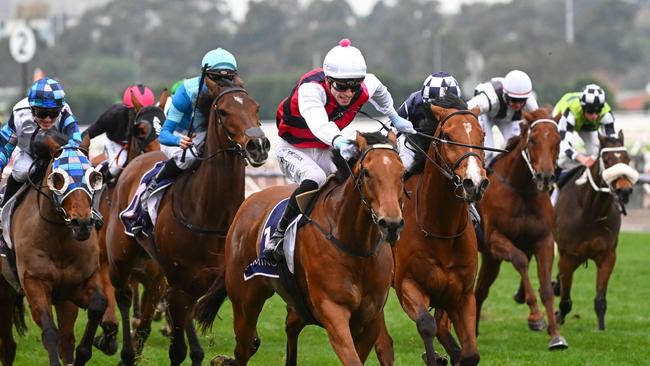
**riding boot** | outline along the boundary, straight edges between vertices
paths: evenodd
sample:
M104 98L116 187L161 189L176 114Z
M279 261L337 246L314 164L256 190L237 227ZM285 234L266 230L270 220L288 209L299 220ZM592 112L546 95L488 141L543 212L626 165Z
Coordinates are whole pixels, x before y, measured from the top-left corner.
M174 159L169 159L165 164L161 170L157 173L151 181L146 189L141 196L141 203L143 210L147 211L147 203L148 199L153 192L157 189L159 185L163 180L177 177L183 170L177 166Z
M290 197L288 203L275 231L268 240L262 253L264 257L278 261L282 259L284 255L283 248L283 242L284 234L290 222L300 211L296 198L299 194L317 189L318 185L315 181L307 179L303 181Z
M7 179L6 185L6 189L4 194L2 202L0 205L0 207L4 207L4 206L13 195L20 189L24 182L20 182L16 180L13 176L14 175L9 175Z
M104 220L99 208L101 201L101 197L104 189L100 189L102 190L97 191L93 194L92 203L91 214L94 221L95 230L99 231L104 224Z

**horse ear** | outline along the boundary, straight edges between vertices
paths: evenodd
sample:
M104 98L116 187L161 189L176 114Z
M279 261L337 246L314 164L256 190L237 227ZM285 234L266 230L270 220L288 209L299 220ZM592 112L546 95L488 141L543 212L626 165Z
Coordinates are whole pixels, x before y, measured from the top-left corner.
M367 143L365 139L360 131L357 131L356 134L356 143L359 149L359 151L364 152L367 147Z
M236 74L233 79L233 84L236 86L241 88L245 88L245 83L243 79L237 74Z
M219 85L208 77L206 76L205 75L204 80L206 86L211 93L211 94L215 96L219 95Z
M447 113L447 109L431 104L429 104L431 110L433 114L438 121L442 120L443 118Z
M623 146L624 144L624 139L623 130L621 129L618 134L618 139Z
M135 97L135 95L131 89L130 92L131 98L134 108L136 114L137 114L143 106L142 105L139 100Z
M389 141L390 141L391 145L393 145L394 148L397 148L397 137L395 133L391 130L392 131L389 131L387 136Z
M159 97L159 108L162 110L164 110L166 104L170 95L170 94L167 88L164 88Z
M54 156L57 151L61 146L55 138L51 136L47 136L44 141L49 151L51 156Z
M480 112L480 107L478 106L476 106L471 109L470 110L471 113L477 117L479 116Z
M88 134L86 134L80 144L80 147L86 151L89 151L90 143L91 142Z

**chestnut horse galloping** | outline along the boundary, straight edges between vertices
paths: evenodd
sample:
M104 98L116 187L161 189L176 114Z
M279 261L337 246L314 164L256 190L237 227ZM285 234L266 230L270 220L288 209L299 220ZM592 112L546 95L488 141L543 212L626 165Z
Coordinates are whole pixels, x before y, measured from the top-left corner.
M104 293L108 301L108 305L101 322L103 333L97 336L94 341L94 345L104 353L110 355L115 354L117 350L117 340L118 326L115 308L116 308L115 290L110 282L106 240L106 232L109 220L119 220L119 218L110 214L111 206L114 201L115 182L106 182L105 188L101 191L99 210L104 218L105 222L98 232L98 239L100 251L100 271L103 283ZM164 106L169 94L166 89L160 95L161 106L143 107L131 92L131 97L135 113L129 124L129 142L119 154L126 154L125 167L129 164L135 157L148 152L161 150L156 129L156 124L164 123ZM162 272L154 262L145 267L151 269L148 275L148 280L143 293L143 305L139 324L135 332L136 355L140 355L145 341L150 332L153 314L166 286ZM106 159L102 153L93 159L93 165L97 165ZM83 138L90 139L86 133ZM89 140L83 142L89 144Z
M338 168L337 179L328 181L316 198L306 224L296 233L295 278L306 307L317 323L326 329L330 342L342 365L362 365L374 345L383 321L383 308L388 295L394 262L387 241L392 244L398 239L403 223L401 204L404 193L403 178L404 169L397 152L395 135L391 132L388 139L378 133L357 133L356 142L362 155L348 164L336 153L334 160ZM266 300L277 291L287 303L288 314L285 325L287 336L287 365L297 365L297 340L302 329L312 322L301 317L296 310L293 299L278 279L257 276L244 281L244 269L257 257L264 221L276 204L289 196L295 187L291 186L275 186L251 195L242 205L234 220L227 236L225 284L217 281L203 300L197 317L205 327L211 324L227 293L233 307L236 340L235 359L237 365L246 365L260 345L256 328L259 315Z
M594 307L598 320L598 329L605 330L605 315L607 306L606 297L608 282L616 261L616 250L621 223L621 212L628 201L634 184L638 178L638 173L629 166L630 159L623 143L624 134L620 131L617 139L600 136L600 149L598 158L593 166L587 169L585 178L574 177L561 189L555 209L555 238L560 254L558 273L561 297L558 316L560 323L564 323L567 314L571 311L572 303L570 295L574 272L580 264L586 263L590 259L597 264L596 292Z
M33 320L42 330L42 342L48 353L50 366L60 365L60 358L66 364L85 365L92 355L92 340L106 306L99 271L97 238L91 213L91 202L94 192L100 188L102 183L101 173L93 169L87 157L87 150L67 144L67 137L55 130L39 130L30 149L36 158L33 167L40 179L34 183L32 175L28 180L30 186L23 199L15 209L11 224L11 240L15 249L19 281L29 305ZM74 325L77 317L78 307L87 308L88 318L83 336L74 356ZM11 333L11 322L0 322L0 335L6 333L6 326ZM11 355L2 354L3 363L12 365ZM52 306L56 308L58 329L53 316ZM15 291L4 286L3 290ZM11 316L11 311L4 316Z
M553 210L548 193L556 179L555 174L559 149L560 137L556 120L552 119L550 108L525 113L520 135L511 139L506 148L508 152L499 156L492 165L491 185L479 206L485 237L485 243L479 243L482 259L475 292L477 304L477 329L482 305L488 295L490 287L496 279L503 260L511 262L521 276L525 295L525 301L529 307L528 325L531 330L542 330L545 326L544 315L538 308L537 299L528 274L529 257L535 256L540 287L539 291L548 319L548 332L551 337L548 346L551 350L569 347L566 341L561 335L554 315L553 296L551 279L554 251L552 224Z
M427 365L436 365L436 358L433 346L433 339L436 334L452 357L452 362L464 365L476 365L479 361L476 339L476 306L473 292L478 263L477 241L468 212L468 203L480 200L489 184L482 163L484 154L482 148L484 135L476 116L477 110L468 111L464 102L453 95L446 95L442 100L436 101L431 110L438 123L428 150L423 173L412 176L406 183L406 190L412 193L405 203L404 211L406 223L401 238L393 249L396 267L393 285L403 309L416 325L425 347ZM447 313L461 342L462 349L458 350L446 327L437 327L436 320L444 319L440 310ZM386 354L392 343L384 325L377 347L378 354ZM431 307L436 308L436 319L429 313Z
M190 168L179 176L171 187L163 194L154 231L149 238L138 234L135 238L125 234L125 230L120 220L110 220L107 229L107 242L111 281L116 289L116 297L122 318L123 334L121 357L123 365L133 365L135 356L130 336L129 311L131 304L131 293L129 279L134 266L140 259L146 257L145 248L161 266L170 286L168 294L169 308L173 331L169 354L171 365L180 365L186 357L185 331L188 335L192 365L200 365L204 356L192 322L195 301L205 293L216 276L223 272L223 251L226 232L238 207L244 199L245 166L247 162L254 166L261 166L268 157L269 143L261 130L258 115L258 103L251 98L243 88L232 85L220 85L206 77L205 81L211 102L203 112L203 116L208 116L206 138L202 155L197 158L201 164L196 168ZM143 174L151 169L155 163L166 158L162 152L152 152L137 157L124 169L116 186L115 201L110 214L116 217L128 206L138 186Z

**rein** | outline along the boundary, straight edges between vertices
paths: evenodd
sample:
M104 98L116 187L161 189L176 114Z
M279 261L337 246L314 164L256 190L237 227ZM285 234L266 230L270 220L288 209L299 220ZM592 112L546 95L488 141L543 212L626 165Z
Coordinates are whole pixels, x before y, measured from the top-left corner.
M213 104L217 120L217 127L222 128L228 140L230 147L217 150L216 152L206 157L199 156L190 148L185 151L189 151L198 161L205 161L213 158L219 154L226 152L232 151L245 158L245 155L241 146L235 142L223 124L217 105L220 99L225 95L236 92L241 92L245 94L248 94L245 89L237 87L232 87L222 90L217 96ZM172 215L175 220L188 230L204 234L213 235L220 238L225 238L227 234L228 229L212 229L202 227L189 223L182 209L182 206L175 204L175 195L173 190L171 195ZM187 179L186 179L183 187L187 185ZM185 188L183 188L183 192L186 192Z
M343 252L351 256L365 258L373 257L382 243L384 243L380 232L376 242L369 251L365 251L351 250L350 247L341 241L333 235L331 224L328 232L322 225L321 225L305 213L303 213L307 223L311 223L336 247ZM361 187L361 183L363 176L364 169L363 166L363 161L367 155L371 150L382 149L393 150L396 154L397 152L393 146L389 144L374 144L365 150L359 159L360 173L356 177L348 164L345 164L354 182L354 189L358 192L367 212L369 213L374 224L378 224L378 216L366 198Z

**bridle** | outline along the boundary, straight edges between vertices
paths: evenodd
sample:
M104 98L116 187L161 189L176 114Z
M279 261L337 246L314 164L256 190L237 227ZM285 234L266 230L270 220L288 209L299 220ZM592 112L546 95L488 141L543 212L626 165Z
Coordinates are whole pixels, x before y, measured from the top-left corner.
M537 183L538 176L537 172L532 165L530 155L528 148L529 147L530 137L535 126L544 123L549 123L553 125L559 133L559 127L556 121L552 119L540 119L535 121L529 126L528 131L525 147L521 153L523 158L526 163L530 173L534 182Z

